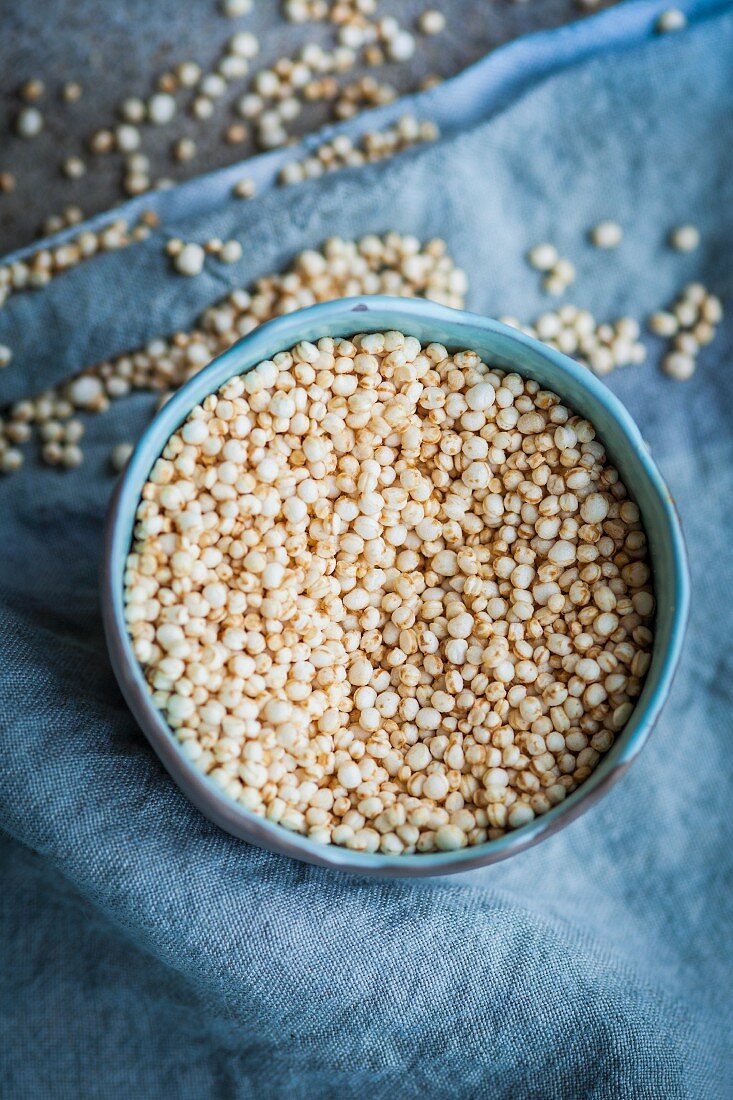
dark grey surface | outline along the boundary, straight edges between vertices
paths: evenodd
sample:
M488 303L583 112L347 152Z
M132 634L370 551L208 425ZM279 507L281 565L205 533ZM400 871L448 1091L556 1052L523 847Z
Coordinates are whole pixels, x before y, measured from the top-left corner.
M183 4L178 0L35 0L0 0L0 169L16 175L16 191L0 195L0 253L22 246L38 235L43 219L74 203L88 216L106 209L126 197L121 188L123 161L119 154L93 158L85 143L94 130L115 124L117 103L126 96L147 96L154 88L157 75L184 59L194 59L207 70L212 69L228 38L238 30L252 30L261 38L261 53L251 71L282 56L292 56L305 41L334 42L335 28L330 24L293 25L284 21L279 0L257 0L252 14L233 20L221 16L217 0ZM496 46L531 31L557 26L584 14L573 0L533 0L529 3L513 3L508 0L383 0L378 9L380 15L394 15L406 29L415 30L418 14L428 8L441 8L447 16L447 29L437 37L418 36L418 48L411 62L372 69L362 66L339 78L343 84L366 72L392 84L401 92L414 90L426 74L452 75ZM151 157L151 178L185 179L242 159L255 149L251 141L235 147L224 142L222 133L234 116L230 107L247 89L249 77L232 84L209 121L194 120L184 108L194 95L189 89L178 94L179 113L168 127L142 127L142 150ZM17 88L32 76L43 79L47 90L38 104L46 119L43 133L31 141L23 140L14 133L14 120L21 104ZM307 110L290 128L296 136L330 120L330 106L324 103ZM183 136L195 137L199 154L188 164L177 164L170 155L171 143ZM89 171L80 180L67 180L60 171L63 160L74 153L83 156ZM62 83L73 80L82 83L85 93L76 104L65 104L59 95Z

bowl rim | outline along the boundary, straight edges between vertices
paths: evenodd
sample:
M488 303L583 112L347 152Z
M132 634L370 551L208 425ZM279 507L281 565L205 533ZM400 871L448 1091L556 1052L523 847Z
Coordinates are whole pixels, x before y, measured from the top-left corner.
M172 779L202 813L226 831L257 846L316 865L364 875L388 877L418 877L461 872L498 862L522 851L563 828L591 806L619 780L647 742L668 693L682 648L690 601L689 571L682 532L674 502L632 417L616 396L586 369L562 353L499 321L422 299L375 295L332 300L289 313L258 326L186 382L154 417L139 440L114 490L106 523L101 580L102 620L113 670L130 710ZM411 322L432 325L443 334L437 342L460 346L462 328L477 328L541 357L564 377L588 391L617 422L660 503L672 552L674 604L669 639L649 701L643 709L637 708L614 746L618 757L605 771L601 764L564 802L501 838L456 851L394 855L358 852L335 845L324 845L253 814L219 789L185 757L163 714L152 705L142 669L134 655L125 625L122 577L141 488L168 439L193 408L230 378L303 338L302 331L318 322L327 334L329 325L354 320L350 332L377 331L386 325L368 321L370 314L390 317L393 329L408 331ZM446 329L455 334L446 340Z

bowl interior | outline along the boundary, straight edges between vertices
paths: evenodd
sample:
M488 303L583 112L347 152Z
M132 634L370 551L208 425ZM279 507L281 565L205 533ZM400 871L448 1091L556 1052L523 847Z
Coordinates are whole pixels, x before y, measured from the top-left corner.
M400 875L429 875L464 870L501 859L524 848L571 820L621 774L644 744L666 695L681 647L688 602L688 581L683 542L672 500L632 419L617 399L593 375L567 357L498 322L423 301L378 297L327 302L268 322L232 347L182 387L157 415L141 439L117 487L109 518L103 577L105 629L115 672L131 709L169 773L199 809L227 831L270 849L312 862L365 873ZM141 490L156 459L191 409L227 380L303 339L397 329L424 342L438 341L452 350L473 349L492 365L530 377L560 395L571 408L591 421L629 492L639 506L649 541L657 605L653 658L640 699L627 726L587 780L560 805L503 838L456 852L398 856L364 853L318 844L252 814L221 792L185 758L160 712L152 706L143 673L132 651L124 622L123 573Z

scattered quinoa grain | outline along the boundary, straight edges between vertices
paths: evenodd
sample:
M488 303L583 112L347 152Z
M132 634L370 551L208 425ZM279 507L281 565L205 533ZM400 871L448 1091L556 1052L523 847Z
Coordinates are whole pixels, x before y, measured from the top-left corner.
M253 5L253 0L221 0L220 5L221 13L228 18L239 18L251 12Z
M64 160L62 167L64 175L71 179L77 179L82 177L86 172L86 166L83 160L77 156L70 156Z
M255 35L250 32L239 32L230 38L227 47L229 53L250 60L254 59L259 52L260 47L259 41Z
M101 129L92 134L89 140L89 147L91 152L96 155L103 155L112 151L115 146L115 139L113 133L107 129Z
M226 81L219 73L210 73L203 76L199 84L199 87L202 94L213 100L219 99L226 94L227 86Z
M649 330L656 335L664 337L669 337L674 336L678 332L679 324L673 313L662 311L656 311L649 316L648 321Z
M612 249L618 247L622 240L623 234L621 227L614 221L607 220L599 223L591 229L589 236L593 245L596 247L604 249Z
M690 252L695 250L699 246L700 240L700 234L698 229L693 225L687 224L678 227L672 230L669 236L669 243L672 248L678 251L685 252Z
M668 33L684 29L687 25L687 20L686 16L680 9L670 8L661 13L656 22L656 30L660 33Z
M15 126L17 134L21 137L28 140L32 139L40 134L44 127L44 119L42 113L37 108L28 106L21 109L16 116Z
M195 87L201 77L202 73L201 67L197 62L190 60L180 62L176 69L176 76L181 86L185 88L191 88Z
M662 371L679 382L689 379L695 371L697 357L703 347L707 346L714 339L717 326L723 318L723 308L719 298L709 293L702 283L688 283L682 290L679 296L668 309L652 313L647 320L648 329L656 335L671 340L671 346L662 359Z
M355 145L347 135L341 134L315 149L312 154L300 161L294 161L284 165L279 174L278 181L283 186L293 185L343 168L356 167L391 157L421 143L436 141L440 134L436 124L427 120L421 121L411 115L404 115L393 125L382 131L374 131L363 134ZM284 132L277 132L277 143L284 143L286 136Z
M209 98L202 95L197 95L193 100L190 107L190 112L194 118L201 120L205 120L211 117L214 112L214 102Z
M136 125L144 122L147 116L147 109L143 100L137 97L128 97L122 101L119 107L119 114L124 122Z
M42 80L34 78L27 81L21 86L20 93L21 98L27 103L34 103L43 97L45 90L45 86Z
M528 261L533 268L541 272L549 272L557 262L559 258L556 248L551 244L545 243L533 247L527 254Z
M94 409L103 396L103 387L101 381L92 375L85 374L80 376L69 384L68 391L69 399L75 407L82 409Z
M62 449L60 462L63 466L68 469L76 468L82 464L83 460L83 454L80 448L74 444L67 444Z
M17 471L23 465L23 456L22 452L14 448L8 448L0 451L0 473L9 474Z
M236 240L229 240L224 242L219 252L219 259L224 263L236 263L241 259L243 252L240 242Z
M130 443L121 443L114 447L110 455L110 464L115 472L121 472L126 465L134 449L134 445Z
M445 17L441 11L434 9L428 9L421 13L418 19L418 28L421 33L428 36L433 36L438 35L444 31L446 25L446 21Z
M83 92L83 87L79 82L71 81L62 85L61 92L61 97L65 103L73 103L77 102L81 99Z
M179 162L189 162L197 155L197 146L195 141L191 138L184 137L173 143L172 150L172 154L174 159Z
M575 280L576 272L574 265L568 260L564 258L560 258L553 266L549 274L553 278L562 282L565 286L569 285Z
M238 181L233 188L233 193L236 198L245 199L249 199L254 197L256 193L256 183L250 178L245 178Z
M224 134L224 139L229 144L240 144L248 139L249 133L247 126L241 123L232 123L226 127Z
M694 355L681 352L674 352L665 356L662 361L662 368L665 374L674 379L680 381L684 381L691 378L696 368L696 363Z
M176 271L181 274L189 277L199 275L203 269L205 258L205 250L201 245L193 243L189 243L183 245L174 255L174 266Z
M164 92L159 92L150 97L147 103L147 116L150 122L156 125L166 125L172 120L176 112L176 102L172 95Z

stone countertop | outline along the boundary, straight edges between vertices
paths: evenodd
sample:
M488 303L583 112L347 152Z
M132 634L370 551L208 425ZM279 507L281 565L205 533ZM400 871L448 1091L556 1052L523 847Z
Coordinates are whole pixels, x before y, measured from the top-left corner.
M307 40L333 45L336 30L331 23L290 24L284 20L279 0L256 0L252 13L237 19L223 17L215 0L185 5L176 0L51 0L47 3L6 5L0 16L0 172L11 172L17 181L13 192L0 194L0 253L25 245L40 234L43 219L73 203L87 216L109 208L127 197L122 189L123 162L120 154L93 157L85 146L90 133L115 124L117 104L126 96L146 97L155 89L155 77L184 59L193 59L210 71L229 37L238 30L252 30L261 40L261 52L255 67L295 53ZM427 75L451 76L493 48L522 34L563 24L584 14L573 0L530 0L524 4L500 0L392 0L379 4L379 15L394 15L403 27L415 31L418 14L428 8L441 8L448 19L445 31L435 38L417 34L417 48L411 61L370 68L362 64L339 79L341 84L367 73L403 92L414 90ZM251 140L235 146L224 142L223 130L236 117L231 106L247 89L249 78L232 83L209 121L192 119L181 107L193 97L190 90L178 94L179 110L171 125L142 127L142 149L151 159L151 179L169 178L178 181L243 159L255 150ZM35 139L23 140L14 133L14 119L21 105L19 85L31 78L41 78L47 89L37 105L44 115L44 131ZM289 129L296 136L330 122L328 104L309 106ZM172 142L186 135L196 139L197 157L183 165L171 157ZM70 180L63 175L61 164L69 155L80 155L88 168L82 179ZM63 102L59 89L70 80L83 84L83 97L73 105Z

